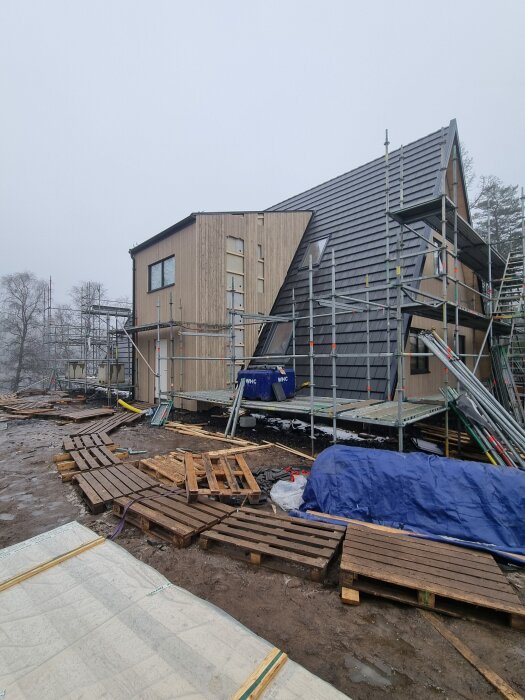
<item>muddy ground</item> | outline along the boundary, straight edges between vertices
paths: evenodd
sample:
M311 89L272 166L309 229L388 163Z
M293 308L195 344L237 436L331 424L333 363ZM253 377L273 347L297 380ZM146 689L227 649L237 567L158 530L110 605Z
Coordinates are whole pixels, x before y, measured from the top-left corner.
M365 700L372 698L488 698L501 696L420 615L416 609L365 597L357 608L345 606L340 602L337 585L337 564L332 568L328 581L322 584L238 562L219 552L201 550L195 544L184 550L151 539L132 526L127 526L116 541L139 559L153 566L174 583L215 604L254 631L288 653L290 657L353 698ZM118 521L109 513L93 517L86 508L75 486L61 483L52 461L71 425L58 425L56 421L32 419L23 421L9 421L6 429L0 429L0 548L13 544L75 519L103 535L110 535ZM519 692L525 695L525 634L502 626L443 617L444 624ZM224 443L195 439L162 429L149 428L145 423L113 432L116 443L134 449L148 449L150 454L167 452L178 447L201 451L226 447ZM275 448L245 455L250 466L308 466L300 458ZM280 441L289 440L297 447L308 450L310 441L299 432L278 434L268 427L261 431L241 431L240 435L256 441L262 438ZM506 569L507 576L525 603L525 573Z

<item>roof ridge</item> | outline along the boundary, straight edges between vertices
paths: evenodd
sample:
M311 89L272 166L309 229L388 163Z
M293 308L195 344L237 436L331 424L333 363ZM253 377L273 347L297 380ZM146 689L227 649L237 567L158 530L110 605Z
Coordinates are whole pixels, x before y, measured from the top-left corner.
M329 184L344 177L374 164L378 161L384 160L384 155L375 158L329 179L284 199L268 207L265 211L269 211L284 204L289 201ZM404 150L430 138L437 135L441 135L442 129L444 129L447 136L451 125L456 122L454 118L447 126L438 129L426 135L406 144L402 144ZM389 158L400 152L401 146L389 153Z

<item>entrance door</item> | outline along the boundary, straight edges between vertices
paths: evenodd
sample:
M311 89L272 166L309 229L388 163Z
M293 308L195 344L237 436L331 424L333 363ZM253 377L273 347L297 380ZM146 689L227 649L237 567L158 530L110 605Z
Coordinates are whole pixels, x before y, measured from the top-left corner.
M159 399L159 378L156 373L160 373L160 391L161 392L160 399L167 399L168 383L168 340L166 339L160 341L160 346L157 340L155 343L155 370L156 374L155 379L155 399ZM159 371L159 354L160 356L160 372Z

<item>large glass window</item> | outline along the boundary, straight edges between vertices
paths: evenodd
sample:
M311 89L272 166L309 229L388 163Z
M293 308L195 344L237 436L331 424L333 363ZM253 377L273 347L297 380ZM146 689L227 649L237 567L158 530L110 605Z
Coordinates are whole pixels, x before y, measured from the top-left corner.
M427 353L429 352L418 334L419 333L418 329L412 329L409 336L410 354L411 352L410 361L410 374L420 374L429 373L429 356L418 356L422 353Z
M292 337L293 327L292 322L285 322L283 323L278 323L274 324L274 328L269 342L266 354L271 355L279 355L283 356L285 355Z
M320 261L325 249L328 239L329 238L324 238L312 242L309 244L306 251L301 264L301 267L308 267L310 257L312 257L312 266L318 265Z
M171 256L149 266L149 291L152 291L175 284L175 256Z

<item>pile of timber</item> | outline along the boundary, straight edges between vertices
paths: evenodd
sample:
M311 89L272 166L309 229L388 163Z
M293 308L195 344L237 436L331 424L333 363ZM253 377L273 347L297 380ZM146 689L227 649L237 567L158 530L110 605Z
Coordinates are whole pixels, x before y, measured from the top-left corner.
M217 441L230 443L245 447L248 446L255 446L256 443L236 437L226 437L221 433L213 432L203 429L202 426L177 422L167 422L164 427L168 430L193 437L217 440Z

